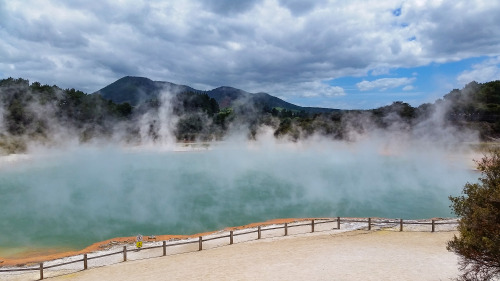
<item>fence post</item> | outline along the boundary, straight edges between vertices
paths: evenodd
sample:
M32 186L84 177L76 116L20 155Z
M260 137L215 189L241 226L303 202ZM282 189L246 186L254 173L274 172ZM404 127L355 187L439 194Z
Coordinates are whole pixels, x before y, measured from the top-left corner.
M435 232L435 220L432 220L432 232Z
M202 236L200 236L199 239L199 251L202 251Z
M230 234L230 245L234 244L233 243L233 232L231 229Z
M400 232L403 231L403 219L400 219Z
M44 276L43 275L43 263L40 263L40 280L43 280Z
M288 223L285 223L285 234L283 235L287 236L288 234Z
M83 260L84 264L84 270L88 269L87 268L87 254L84 254Z
M166 256L166 241L163 241L163 256Z
M124 262L127 261L127 251L126 246L123 246L123 260Z
M368 218L368 230L371 230L371 218Z
M261 226L258 226L258 239L261 239Z
M340 229L340 217L337 217L337 229L341 230Z
M315 229L315 224L314 226L315 221L316 220L312 219L311 226L311 232L314 232L315 231L314 227Z

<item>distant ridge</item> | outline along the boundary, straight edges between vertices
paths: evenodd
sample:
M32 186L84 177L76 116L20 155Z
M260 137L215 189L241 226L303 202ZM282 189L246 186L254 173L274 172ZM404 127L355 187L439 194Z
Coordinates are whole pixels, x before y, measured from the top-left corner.
M111 100L116 103L123 103L127 102L134 106L140 103L157 97L162 90L169 90L183 92L193 91L194 92L201 92L185 85L178 85L173 83L160 81L153 81L148 78L140 77L126 76L101 89L93 94L99 94L104 98Z
M259 93L253 94L240 89L224 86L207 91L198 90L188 86L175 84L170 82L160 81L154 81L148 78L142 77L126 76L95 92L94 94L99 94L104 98L119 104L127 102L134 106L151 99L157 98L161 91L165 90L169 90L177 92L193 92L201 94L206 94L210 97L215 99L221 108L233 106L236 101L247 102L252 102L256 106L269 109L276 108L285 109L295 111L304 111L310 113L324 113L338 111L338 109L311 107L302 107L285 101L281 99L266 93Z

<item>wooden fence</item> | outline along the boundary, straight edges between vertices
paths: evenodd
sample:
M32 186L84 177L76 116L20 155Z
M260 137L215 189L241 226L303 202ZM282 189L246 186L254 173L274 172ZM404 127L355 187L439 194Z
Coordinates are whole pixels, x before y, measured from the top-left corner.
M431 225L430 231L435 232L437 225L454 224L458 224L458 221L444 222L440 222L435 220L427 221L405 221L402 219L385 219L363 218L354 219L352 218L341 218L339 217L330 219L318 219L304 220L297 224L289 225L289 222L282 225L272 227L264 228L260 226L255 230L251 230L238 233L234 233L234 231L230 231L229 234L208 238L204 238L200 235L197 240L189 241L184 241L167 244L167 241L162 241L162 245L156 246L129 249L127 246L123 246L122 250L104 254L97 256L89 257L84 253L81 259L45 266L43 262L36 267L5 269L0 268L0 272L12 272L35 271L39 271L40 275L40 280L44 279L44 269L49 269L75 263L82 263L82 270L88 269L88 261L94 259L106 257L114 255L122 255L123 261L127 261L127 252L135 252L160 248L163 248L162 256L166 256L168 247L192 244L198 244L198 251L203 251L203 242L221 239L225 239L229 238L229 245L234 244L234 237L244 235L256 233L257 235L256 239L262 239L262 232L267 231L280 229L284 229L284 236L287 236L290 228L302 226L310 226L310 232L315 232L315 226L328 223L336 223L336 227L331 229L341 229L341 223L366 223L367 230L371 230L373 225L384 226L390 225L394 227L399 225L399 231L403 231L405 225Z

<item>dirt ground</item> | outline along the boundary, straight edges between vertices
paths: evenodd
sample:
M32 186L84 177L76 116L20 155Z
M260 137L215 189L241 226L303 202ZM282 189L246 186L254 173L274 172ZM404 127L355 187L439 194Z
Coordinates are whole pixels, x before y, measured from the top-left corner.
M383 230L375 231L359 230L336 234L317 234L293 236L257 240L206 250L162 257L124 262L47 279L51 280L220 280L448 280L458 275L457 256L446 250L446 242L451 239L456 232L400 232Z

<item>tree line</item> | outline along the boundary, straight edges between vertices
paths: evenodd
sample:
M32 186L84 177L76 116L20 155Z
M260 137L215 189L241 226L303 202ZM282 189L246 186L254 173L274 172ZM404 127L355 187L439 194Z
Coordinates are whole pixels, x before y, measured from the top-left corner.
M156 97L133 107L128 102L118 104L97 94L90 95L76 89L62 89L57 86L44 85L23 79L8 78L0 81L0 150L4 153L24 152L28 142L32 141L49 144L62 132L66 135L72 135L81 142L87 142L99 139L118 139L127 143L138 144L147 140L153 142L162 141L165 118L172 119L169 126L175 141L207 141L223 139L230 130L247 133L249 139L257 138L261 128L265 126L273 130L275 137L295 141L317 135L337 140L352 140L353 133L362 134L372 129L405 131L411 132L425 121L433 118L438 115L444 125L458 128L478 131L483 140L500 138L500 80L484 83L471 82L461 90L455 89L434 103L426 103L414 108L406 102L397 101L389 105L370 110L340 110L327 113L314 113L283 108L270 107L265 104L254 104L250 101L235 103L231 108L220 108L216 100L203 93L181 92L165 99L161 97Z

